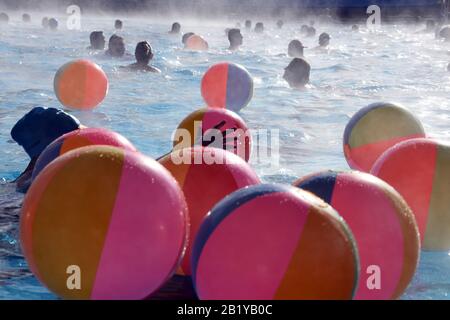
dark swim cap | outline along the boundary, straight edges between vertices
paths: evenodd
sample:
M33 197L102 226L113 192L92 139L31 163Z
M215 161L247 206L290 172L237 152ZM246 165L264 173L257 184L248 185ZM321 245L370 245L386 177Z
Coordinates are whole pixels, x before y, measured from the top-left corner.
M14 140L25 149L26 153L32 158L39 156L42 151L52 142L63 134L64 134L80 128L80 124L79 120L63 111L55 108L35 107L18 121L11 130L11 135Z

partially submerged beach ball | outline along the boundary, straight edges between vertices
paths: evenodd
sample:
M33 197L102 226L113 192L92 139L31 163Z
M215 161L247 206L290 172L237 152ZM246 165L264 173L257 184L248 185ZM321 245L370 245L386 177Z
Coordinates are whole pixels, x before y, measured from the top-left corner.
M450 250L450 146L434 140L421 138L402 142L389 149L377 160L372 169L371 173L384 180L396 189L404 198L414 213L418 226L422 243L422 248L426 250Z
M251 150L251 133L244 121L240 116L230 110L211 108L203 108L193 112L184 119L179 125L174 136L174 150L178 150L196 145L205 146L223 149L231 152L239 156L248 162Z
M82 129L78 129L63 135L47 146L37 159L33 172L32 179L34 180L39 173L51 162L58 157L74 149L92 145L107 145L122 148L131 151L137 151L135 147L123 136L115 132L101 128L84 128Z
M186 49L197 51L207 51L209 48L207 41L202 37L199 35L193 34L186 39L185 46Z
M343 145L344 147L344 152L347 162L352 169L369 172L373 164L382 153L392 146L402 141L414 138L425 137L425 132L419 120L408 110L402 106L397 104L380 102L372 104L359 110L350 120L345 129Z
M54 90L58 99L64 106L75 109L84 110L93 109L103 101L108 91L108 79L104 71L96 64L88 60L81 59L79 60L72 61L62 66L57 72L54 79Z
M237 64L226 62L213 65L207 70L202 79L201 86L201 93L204 100L209 107L218 108L225 108L237 112L248 105L253 95L253 87L254 89L253 79L249 72L242 66Z
M326 171L309 175L294 182L294 186L313 193L332 206L344 219L352 231L358 247L361 269L358 288L355 295L355 299L371 300L376 299L395 299L401 296L409 284L415 272L419 259L420 243L418 230L413 213L401 195L385 182L369 174L360 172L342 172Z
M254 170L244 160L230 152L214 148L196 146L194 147L175 151L158 161L171 172L180 185L187 202L190 221L190 238L194 239L203 219L216 203L229 194L243 187L261 183ZM192 243L189 243L186 253L181 266L183 268L177 273L187 275L191 274L190 260Z
M266 300L273 299L352 299L357 285L359 270L357 247L349 229L343 220L334 209L312 194L291 186L271 185L258 185L239 190L224 199L213 208L204 221L195 240L192 256L192 275L196 291L200 299Z
M109 146L89 146L70 151L49 164L35 180L25 197L21 213L20 230L21 245L26 259L34 275L48 288L62 298L73 299L142 299L156 291L174 272L178 266L187 242L187 206L180 188L168 171L155 161L137 153Z

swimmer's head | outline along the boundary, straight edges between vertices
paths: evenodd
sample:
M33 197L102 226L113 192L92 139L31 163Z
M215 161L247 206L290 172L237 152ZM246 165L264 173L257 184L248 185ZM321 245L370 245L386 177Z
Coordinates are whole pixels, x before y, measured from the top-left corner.
M15 141L22 146L31 159L37 158L46 147L57 138L64 134L80 128L80 122L74 117L61 110L53 108L35 107L18 121L11 130L11 135L14 141Z
M257 22L259 23L256 23L254 32L255 31L257 33L262 33L264 30L264 24L262 22Z
M181 26L180 23L176 22L174 23L173 23L170 31L169 32L169 33L174 34L179 34L181 30Z
M121 37L114 34L110 37L108 45L108 49L107 53L112 56L115 57L122 57L125 53L125 46L124 39Z
M356 25L352 25L352 29L351 30L356 32L359 31L359 26L355 24Z
M43 18L41 23L43 28L48 28L49 26L49 18L47 17L45 17Z
M311 67L310 67L309 63L305 60L301 58L294 58L285 69L283 77L288 83L292 88L303 88L309 82L310 72Z
M22 21L26 23L30 22L31 21L31 17L28 13L24 13L22 16Z
M148 65L153 56L152 48L149 42L145 41L143 41L138 43L135 49L135 54L136 60L138 64L147 65Z
M186 44L186 42L189 37L195 34L193 32L189 32L184 34L183 34L182 38L182 42L185 46Z
M228 33L228 37L230 44L230 48L231 50L238 49L243 43L243 37L240 31L240 29L230 29Z
M9 22L9 17L6 13L2 12L0 14L0 23L4 23L5 24Z
M327 47L329 45L330 39L331 39L329 34L325 32L321 34L320 33L319 40L319 45L322 47Z
M247 29L251 29L252 25L252 24L251 20L246 20L245 23L245 28Z
M48 25L51 30L57 30L58 26L58 21L54 18L50 18L48 21Z
M300 31L301 33L306 35L308 32L309 26L307 25L302 25L300 29Z
M106 42L105 37L102 31L93 31L90 35L90 39L91 49L98 50L103 50L105 47Z
M448 41L450 40L450 27L448 26L446 26L442 28L439 32L439 36L440 38L444 38L447 42Z
M308 27L306 34L307 37L314 37L316 34L316 29L313 27Z
M280 29L283 27L284 23L282 20L278 20L277 23L277 27Z
M121 20L117 19L116 21L115 19L115 23L114 25L116 30L121 30L123 26L123 22Z
M289 57L298 58L302 58L304 55L304 48L305 48L301 42L302 41L297 40L293 40L289 43L288 48L288 53Z

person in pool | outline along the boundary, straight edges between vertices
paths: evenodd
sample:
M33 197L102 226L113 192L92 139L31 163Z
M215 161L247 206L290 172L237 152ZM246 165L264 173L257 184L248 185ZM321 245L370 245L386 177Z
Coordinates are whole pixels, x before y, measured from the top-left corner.
M6 13L2 12L0 14L0 23L3 24L7 24L9 21L9 17Z
M351 30L354 32L358 32L359 30L359 26L355 24L354 26L353 24Z
M108 50L104 53L107 55L113 57L119 58L124 56L125 54L125 43L123 38L115 34L110 37L108 44Z
M195 34L192 32L188 32L184 34L183 33L182 39L182 43L186 48L186 43L188 38L193 35Z
M22 16L22 21L26 23L29 23L31 21L31 17L28 13L24 13Z
M13 140L23 147L30 158L30 162L26 168L15 181L17 191L22 192L26 192L30 186L33 169L39 156L46 147L52 142L64 134L84 127L80 124L79 120L63 111L55 108L35 107L21 118L14 126L11 131L11 136Z
M43 17L42 21L41 22L42 27L45 29L47 29L49 26L49 18L47 17Z
M147 41L143 41L138 43L135 49L136 62L128 66L124 67L125 68L134 71L139 71L159 73L162 72L156 68L149 65L150 62L154 56L151 45Z
M300 29L300 33L303 35L307 35L309 27L310 26L303 24L305 25L302 25Z
M228 33L228 39L230 43L229 50L235 51L233 50L238 50L239 48L243 43L243 37L241 33L240 29L230 29Z
M257 33L263 33L264 31L264 24L261 22L257 22L259 23L256 23L254 31Z
M115 23L114 25L116 30L121 30L123 27L123 22L121 20L117 19L116 21L115 19Z
M283 77L288 83L291 88L300 89L304 88L309 82L310 76L310 72L311 68L308 62L302 58L294 58L285 69Z
M306 48L301 42L301 41L295 39L290 42L288 46L288 56L294 58L303 58L304 54L304 48Z
M90 35L90 46L87 48L90 50L104 50L106 42L105 37L103 33L103 31L92 31Z
M245 28L248 30L250 30L252 26L252 24L251 20L246 20L245 23Z
M50 30L55 31L57 30L58 26L58 21L54 18L50 18L48 22L48 27L49 25Z
M180 34L181 30L181 26L180 23L176 22L174 23L173 23L170 32L169 30L169 34Z
M316 30L315 28L311 26L312 27L308 27L306 34L306 37L314 37L316 34Z
M321 49L328 49L328 48L330 41L331 38L329 34L325 32L321 34L320 33L319 40L319 44L318 48Z
M277 27L280 29L283 27L284 23L282 20L278 20L277 23Z

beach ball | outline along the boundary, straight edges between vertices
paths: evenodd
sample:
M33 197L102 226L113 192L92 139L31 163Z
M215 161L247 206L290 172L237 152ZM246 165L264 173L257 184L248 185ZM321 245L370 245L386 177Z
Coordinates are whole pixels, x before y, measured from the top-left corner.
M241 158L230 152L221 149L197 146L175 151L158 161L176 178L185 196L188 208L190 223L190 238L194 239L203 219L216 203L229 194L243 187L260 183L260 180L252 168ZM189 243L180 269L177 274L184 275L191 275L191 268L190 264L191 248L192 243Z
M203 108L193 112L184 119L179 125L174 136L174 150L178 150L196 145L200 145L205 146L223 149L238 155L248 162L250 156L252 139L250 131L242 118L234 112L225 109L207 108Z
M421 138L405 141L387 150L377 161L372 169L371 173L384 180L396 189L404 198L414 213L418 226L422 243L422 248L426 250L450 250L450 145L445 144L434 140Z
M52 161L63 154L74 149L92 145L107 145L122 148L131 151L137 151L135 147L123 136L115 132L101 128L84 128L82 129L75 130L61 136L46 147L37 160L33 172L32 179L34 180L39 173Z
M201 86L201 93L204 100L209 107L218 108L225 108L237 112L248 105L253 95L253 87L254 89L253 79L249 72L242 66L237 64L226 62L213 65L207 70L202 79Z
M372 104L359 110L350 120L345 128L344 137L344 152L347 162L352 169L369 172L373 164L383 152L395 144L405 140L421 137L425 137L425 132L419 120L408 110L402 106L397 104L380 102Z
M21 213L20 236L23 252L30 268L36 277L51 291L63 298L72 299L142 299L153 293L170 278L178 266L187 242L187 207L182 192L173 177L157 162L138 153L110 146L90 146L73 150L59 157L45 168L34 181L25 197Z
M241 189L225 198L214 207L205 219L195 239L192 257L192 276L196 291L200 299L222 300L319 299L352 299L358 280L359 268L357 247L349 229L344 221L333 208L312 194L292 186L270 185L264 184Z
M409 284L415 272L419 258L420 243L418 230L413 213L398 192L382 180L366 173L358 172L342 172L326 171L309 175L296 181L293 185L313 193L332 206L344 219L352 231L358 247L361 269L358 287L354 298L367 300L382 299L380 300L395 299L401 296Z
M204 38L199 35L193 34L187 38L185 44L185 48L188 49L196 51L207 51L209 47L207 42Z
M81 59L79 60L72 61L62 66L57 72L54 79L54 91L59 101L66 107L81 110L88 110L94 108L103 101L108 91L108 79L104 71L96 64L88 60Z

